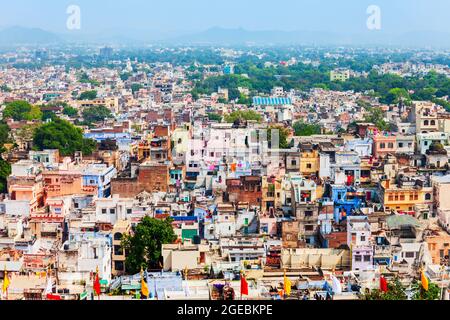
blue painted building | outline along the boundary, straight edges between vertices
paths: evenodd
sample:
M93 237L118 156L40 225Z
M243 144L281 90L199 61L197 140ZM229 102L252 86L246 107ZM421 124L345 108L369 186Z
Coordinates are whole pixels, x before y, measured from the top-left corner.
M83 186L96 186L98 189L98 198L106 198L110 197L111 193L111 180L117 176L117 169L113 166L108 167L106 164L92 164L94 165L89 165L83 170L82 174Z
M334 221L338 222L341 221L346 220L346 217L352 215L354 211L358 210L361 206L363 202L361 198L356 194L356 190L352 187L341 185L331 185L331 198L334 203Z

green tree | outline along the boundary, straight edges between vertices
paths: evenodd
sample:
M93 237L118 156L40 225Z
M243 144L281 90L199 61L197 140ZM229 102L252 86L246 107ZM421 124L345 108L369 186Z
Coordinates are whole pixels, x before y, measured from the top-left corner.
M400 102L408 104L411 102L411 98L407 90L403 88L394 88L390 90L389 91L387 97L388 101L386 101L390 104L399 104Z
M3 145L11 141L10 136L10 129L8 125L4 123L0 123L0 153L3 152Z
M88 107L83 110L82 115L85 122L89 124L103 121L108 118L113 118L112 114L110 110L104 106L91 106L93 107Z
M7 192L7 178L11 173L11 165L0 156L0 192L3 193Z
M3 117L7 119L7 118L11 118L16 121L29 120L37 120L42 118L42 112L38 106L34 106L30 104L26 101L13 101L15 102L8 103L5 108L3 112Z
M140 84L138 83L134 83L131 85L131 89L133 94L137 92L142 88L144 87Z
M41 150L46 149L58 149L63 156L68 156L72 155L77 151L82 151L82 153L90 156L97 146L96 141L89 139L85 139L81 129L76 127L69 122L58 118L49 123L43 125L35 130L33 140L35 149Z
M237 103L240 104L246 105L249 106L252 104L252 100L248 97L242 93L241 92Z
M72 118L78 116L78 110L70 106L65 106L63 110L63 114L64 114Z
M422 286L421 282L417 281L413 284L412 288L413 292L413 300L438 300L440 297L441 289L435 284L430 282L428 287L428 291L425 291Z
M97 98L97 92L96 90L92 90L90 91L86 91L80 94L78 100L93 100Z
M207 116L208 114L208 118L210 121L214 121L221 122L222 120L222 116L218 115L220 114L214 113L208 113Z
M53 111L47 110L43 111L42 112L42 120L45 121L48 119L54 120L58 117L56 115Z
M367 300L407 300L407 296L405 291L405 287L403 286L398 278L397 278L392 281L388 282L388 292L382 292L381 290L377 289L371 291L363 295L362 299Z
M147 216L143 218L141 222L136 227L132 235L124 235L122 242L122 246L127 253L126 264L126 268L128 272L133 274L139 272L142 268L146 269L151 268L156 269L160 267L160 261L162 253L162 245L173 243L177 238L173 230L170 219L162 220L151 218Z
M383 131L390 129L388 124L384 119L383 111L379 108L371 108L369 111L368 115L366 115L365 120L367 122L373 123L377 128Z
M309 124L302 122L304 121L300 121L295 123L294 122L293 128L295 132L295 136L308 136L321 134L322 131L321 126L314 124Z
M235 111L230 114L226 115L225 116L224 118L225 122L229 123L233 123L237 120L241 119L242 120L248 120L246 121L253 120L259 122L263 121L262 120L262 116L258 113L252 110L248 110L242 111L244 110L238 110L240 111Z
M0 91L3 92L10 92L12 91L8 86L4 84L5 85L0 86Z
M84 71L80 76L79 78L79 82L82 83L89 83L93 85L94 86L98 86L100 84L97 80L91 79L90 78Z

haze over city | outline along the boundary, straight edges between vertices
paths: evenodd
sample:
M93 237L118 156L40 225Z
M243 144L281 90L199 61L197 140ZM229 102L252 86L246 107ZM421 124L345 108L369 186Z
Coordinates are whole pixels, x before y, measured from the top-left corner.
M302 42L326 44L367 44L449 45L450 21L446 18L450 8L449 1L403 0L394 1L382 0L353 0L340 2L332 0L307 1L303 0L282 0L274 2L269 0L226 1L206 0L194 0L190 1L178 0L158 1L132 0L124 2L99 1L19 0L2 3L0 14L0 27L7 28L13 27L36 28L61 35L66 39L125 42L180 41L188 42L197 41L209 42L208 34L216 38L226 33L235 38L234 42L246 41L267 42ZM78 5L81 11L81 29L69 30L65 27L68 16L66 10L71 5ZM377 30L369 30L366 23L369 15L366 11L370 5L379 6L381 15L381 28ZM314 32L314 37L305 34L305 32Z

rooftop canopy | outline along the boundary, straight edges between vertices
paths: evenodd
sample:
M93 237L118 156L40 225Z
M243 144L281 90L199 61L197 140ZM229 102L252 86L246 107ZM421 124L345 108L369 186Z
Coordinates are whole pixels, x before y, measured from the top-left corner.
M274 106L289 105L293 103L290 98L267 97L254 97L253 100L253 105L257 106L261 105Z
M394 215L392 216L391 216L386 219L387 223L389 229L399 229L402 227L407 227L410 226L417 227L421 226L417 219L411 216L407 215Z

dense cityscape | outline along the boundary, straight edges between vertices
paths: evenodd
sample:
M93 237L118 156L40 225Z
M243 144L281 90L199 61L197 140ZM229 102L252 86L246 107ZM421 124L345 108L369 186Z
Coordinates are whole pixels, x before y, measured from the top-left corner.
M444 42L429 36L430 45L411 46L383 36L371 44L346 43L342 38L317 32L271 31L213 28L201 33L164 40L133 40L110 33L116 40L89 40L86 34L69 33L81 29L81 8L75 4L68 7L67 33L56 34L36 28L12 27L3 29L0 23L0 301L22 300L109 301L188 301L176 314L209 317L219 310L194 305L194 301L237 301L228 314L272 315L272 304L261 304L251 311L237 302L273 301L345 300L363 301L410 300L450 300L450 51ZM381 29L381 9L376 4L368 7L367 33ZM126 35L138 38L138 31ZM421 44L429 39L416 37Z
M155 48L132 52L100 46L76 54L59 48L7 51L0 53L0 101L2 105L1 141L0 266L3 271L3 298L8 299L173 299L301 299L374 299L448 299L449 274L450 164L449 53L441 52L327 48L240 48L184 47Z

